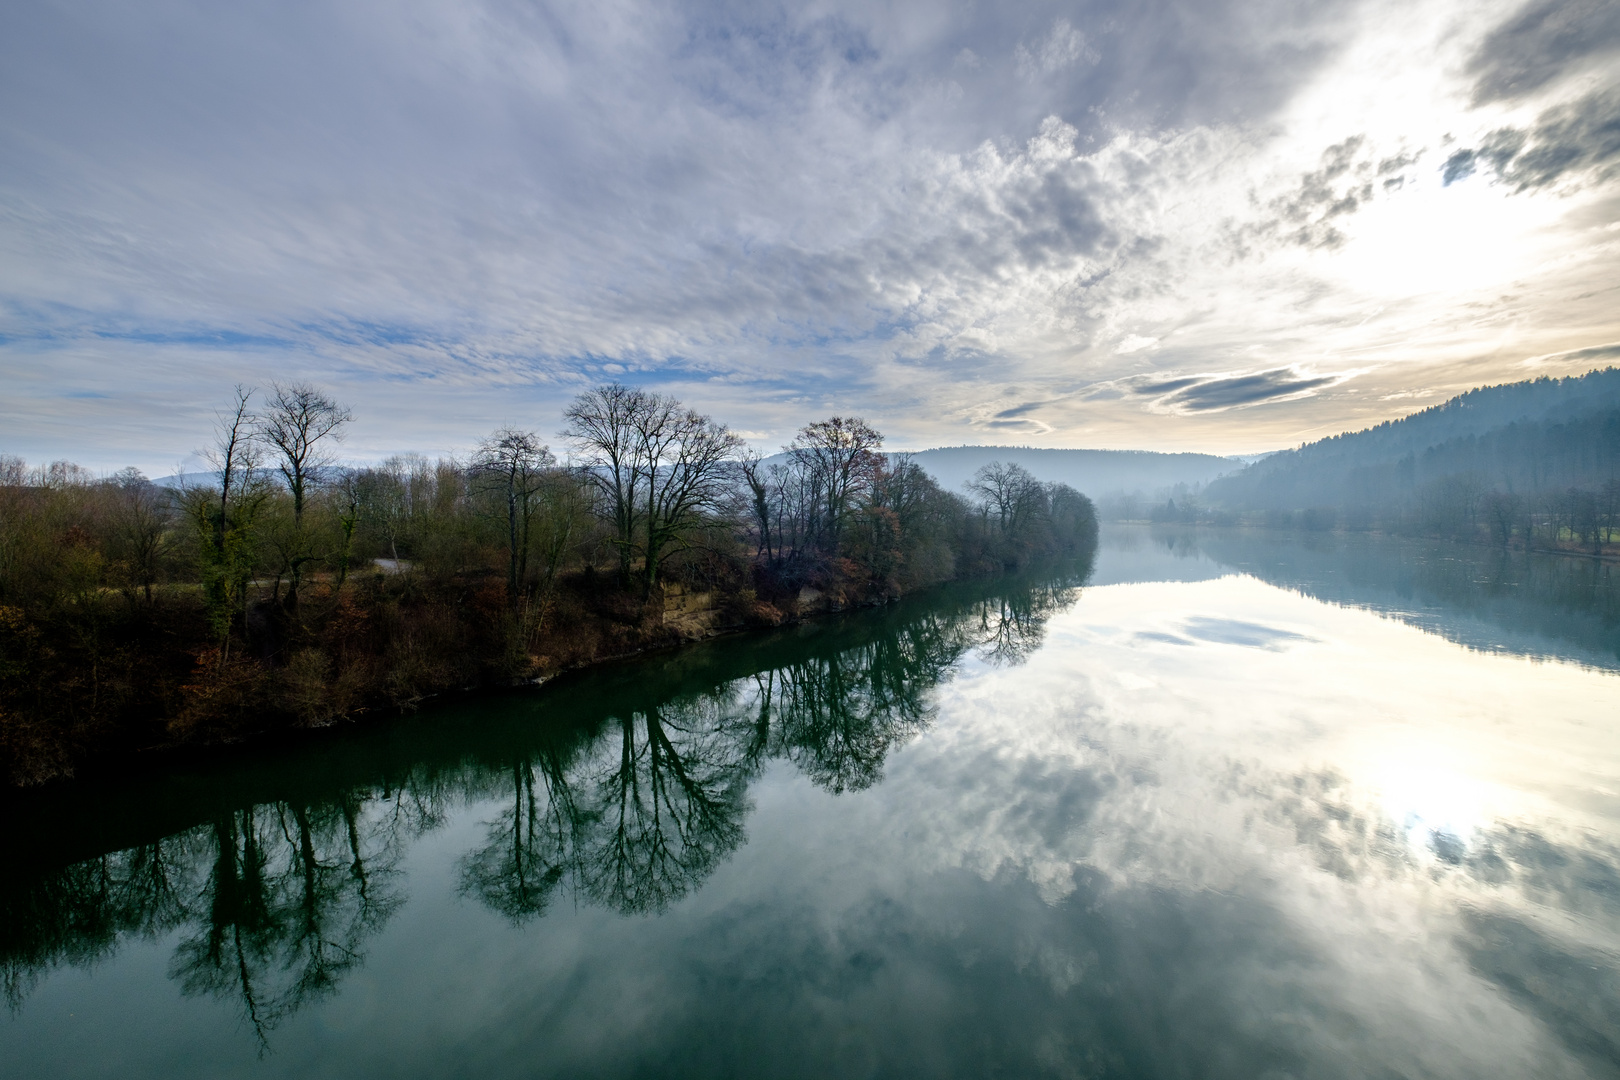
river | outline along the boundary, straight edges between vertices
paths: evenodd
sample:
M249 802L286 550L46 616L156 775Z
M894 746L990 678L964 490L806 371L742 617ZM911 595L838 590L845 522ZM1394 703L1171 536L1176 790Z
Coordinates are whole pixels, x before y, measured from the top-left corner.
M1095 560L941 590L902 603L578 673L536 690L442 701L405 719L65 785L4 803L0 896L0 1076L11 1077L915 1077L1620 1077L1620 568L1588 560L1378 538L1109 526Z

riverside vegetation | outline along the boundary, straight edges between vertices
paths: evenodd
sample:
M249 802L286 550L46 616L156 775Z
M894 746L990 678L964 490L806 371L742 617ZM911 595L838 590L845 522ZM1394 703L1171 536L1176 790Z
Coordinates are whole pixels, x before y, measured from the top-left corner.
M882 435L858 418L837 416L807 425L779 456L763 461L726 427L667 396L614 383L580 395L565 413L566 465L532 431L494 431L467 459L399 455L372 467L344 467L335 456L352 413L316 387L295 383L261 394L239 386L208 447L209 481L160 487L131 468L101 479L66 461L30 469L18 458L0 458L0 769L13 787L70 775L88 759L154 747L211 744L328 725L369 712L407 709L446 689L509 684L731 628L773 626L819 611L883 602L920 587L1094 549L1097 517L1087 497L1062 484L1043 484L1017 465L989 464L958 494L943 490L907 456L882 453Z

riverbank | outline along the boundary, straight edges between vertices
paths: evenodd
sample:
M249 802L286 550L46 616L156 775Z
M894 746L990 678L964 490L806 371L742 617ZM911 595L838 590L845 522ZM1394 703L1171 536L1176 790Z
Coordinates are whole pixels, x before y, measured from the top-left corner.
M15 608L0 608L0 646L5 649L8 707L0 711L0 753L8 789L33 788L71 777L87 767L100 775L134 763L233 746L264 746L355 722L385 722L449 694L541 684L563 674L738 632L786 626L825 615L892 602L903 592L893 581L876 580L851 565L829 564L813 576L755 575L665 582L646 597L589 568L561 576L534 597L511 605L498 575L440 577L390 571L351 576L341 587L319 580L307 584L297 608L288 610L269 590L253 598L244 621L246 633L223 649L212 642L198 592L184 587L160 590L145 604L115 595L84 597L73 609L29 617ZM994 578L1005 568L977 564L968 578ZM89 622L93 634L74 633Z
M1209 517L1113 518L1106 522L1111 525L1165 528L1200 528L1261 530L1304 537L1375 537L1399 541L1442 542L1455 543L1475 548L1506 553L1562 555L1605 561L1620 561L1620 542L1606 541L1597 547L1588 541L1570 539L1552 541L1542 538L1530 543L1517 536L1507 543L1481 535L1446 535L1379 528L1346 528L1330 517L1326 526L1311 525L1303 514L1297 522L1290 516L1282 523L1232 514L1217 514Z

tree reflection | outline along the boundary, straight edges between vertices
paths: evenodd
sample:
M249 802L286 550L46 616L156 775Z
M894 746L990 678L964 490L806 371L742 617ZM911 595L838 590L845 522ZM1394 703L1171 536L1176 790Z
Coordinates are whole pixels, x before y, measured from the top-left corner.
M1620 660L1620 569L1602 560L1536 552L1511 552L1448 542L1348 535L1209 530L1176 541L1231 567L1323 601L1369 609L1470 648L1538 656L1552 655L1611 668Z
M561 763L554 752L515 758L511 766L512 802L489 827L489 843L461 860L461 890L517 924L542 913L567 873L573 868L580 815Z
M195 928L176 948L171 972L186 993L240 999L244 1017L264 1046L268 1029L305 1004L333 992L341 976L361 961L363 941L383 925L402 900L391 887L392 867L386 860L381 868L367 870L356 803L350 795L322 808L281 804L247 809L216 820L211 826L212 864L203 889Z
M113 952L122 936L132 933L152 938L182 924L190 914L185 903L190 837L184 834L77 863L48 873L9 874L9 883L0 893L0 978L9 1007L16 1010L43 972L60 963L86 965Z
M585 893L602 903L624 913L660 911L701 882L742 841L747 777L746 758L720 725L711 724L713 700L705 698L663 709L655 708L614 721L607 744L618 750L593 769L591 824L583 860Z
M1054 614L1072 605L1078 597L1079 580L1067 580L1042 583L1024 590L1006 593L980 604L978 626L980 637L978 656L995 666L1015 666L1024 662L1038 649L1044 640L1047 620Z
M662 911L693 891L744 841L749 784L772 759L789 761L812 782L833 794L867 789L880 779L887 756L933 721L933 692L971 650L996 664L1019 663L1038 647L1048 617L1075 600L1077 580L1064 579L978 596L945 593L924 604L819 625L707 654L663 677L635 684L609 674L523 706L506 726L423 727L409 761L398 761L381 735L372 743L382 765L360 756L347 773L314 750L297 767L252 778L281 797L244 798L224 776L186 828L67 866L49 866L50 847L33 848L35 861L0 879L0 977L14 1009L49 968L108 956L130 935L153 938L178 931L170 972L185 993L233 999L262 1047L279 1021L335 991L403 899L396 866L409 843L471 803L491 806L484 842L459 861L459 891L518 925L541 915L563 894L625 914ZM116 812L138 816L157 799L129 798ZM70 800L57 808L84 827L95 822Z
M863 790L879 780L889 752L928 726L934 716L933 691L970 649L1001 665L1021 662L1039 646L1049 617L1077 599L1078 577L1067 577L953 608L933 607L847 641L836 639L755 673L682 693L632 697L608 717L595 740L568 757L551 750L510 764L508 804L490 824L487 844L462 860L462 891L518 923L542 912L561 889L624 913L661 911L694 889L743 841L747 784L771 758L787 759L815 784L833 793Z
M814 783L836 793L867 788L878 780L889 751L926 727L933 717L931 693L965 651L970 640L959 632L960 620L928 616L913 621L865 645L772 672L764 696L780 731L776 752L798 766Z

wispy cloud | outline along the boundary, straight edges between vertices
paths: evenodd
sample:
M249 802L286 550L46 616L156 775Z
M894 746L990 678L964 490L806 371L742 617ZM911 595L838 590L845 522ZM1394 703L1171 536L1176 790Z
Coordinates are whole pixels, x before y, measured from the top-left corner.
M1073 27L1067 19L1059 18L1049 31L1032 44L1019 44L1014 51L1015 66L1021 75L1031 79L1050 75L1076 63L1096 64L1101 57L1088 43L1085 35Z
M1620 342L1616 342L1541 355L1528 358L1522 362L1523 366L1532 367L1546 366L1550 364L1565 365L1572 363L1597 365L1620 359Z
M1240 408L1265 403L1296 399L1343 381L1347 375L1311 376L1284 368L1245 374L1189 377L1141 382L1133 388L1137 395L1155 398L1155 404L1164 409L1202 412Z

